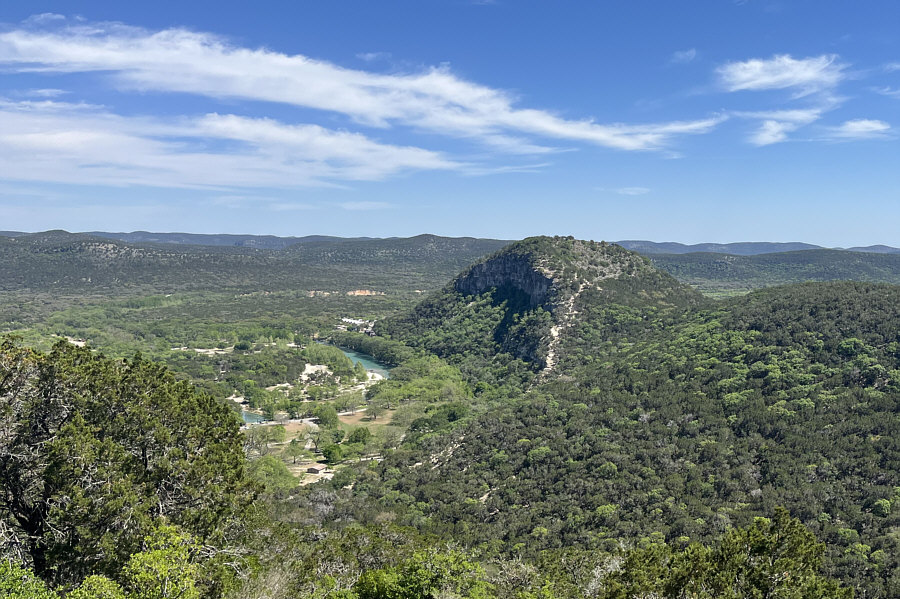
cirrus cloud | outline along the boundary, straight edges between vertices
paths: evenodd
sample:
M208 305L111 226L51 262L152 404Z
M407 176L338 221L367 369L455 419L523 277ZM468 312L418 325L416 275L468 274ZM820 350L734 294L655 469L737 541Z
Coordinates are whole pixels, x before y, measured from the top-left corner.
M831 128L831 136L837 139L846 139L844 140L883 138L888 134L891 129L890 125L883 121L872 119L855 119L846 121L838 127Z
M845 65L839 63L836 55L825 55L800 59L796 59L786 54L776 55L769 59L753 59L727 63L716 69L721 84L728 91L793 89L795 97L800 97L835 87L845 76Z
M96 106L48 101L0 102L0 170L9 179L65 183L127 186L223 188L238 187L265 187L286 188L331 185L346 181L376 181L412 170L448 170L464 168L464 164L448 159L440 153L413 147L383 144L357 133L330 130L317 125L289 125L270 119L217 114L169 119L150 117L123 117Z
M615 192L620 195L631 196L645 195L651 191L650 189L645 187L634 186L632 187L624 187L616 189Z
M432 67L416 73L386 74L346 68L310 57L236 46L215 35L176 28L154 32L118 24L103 24L67 26L56 29L22 28L0 33L0 63L17 72L68 73L93 72L109 74L120 89L129 90L190 93L218 99L240 99L280 103L341 114L364 126L385 128L403 126L451 136L481 140L511 139L518 136L535 136L571 142L582 142L620 150L655 150L665 148L676 136L708 133L724 119L720 115L685 121L643 124L599 123L587 118L569 119L545 110L516 107L517 100L507 92L459 78L446 67Z
M797 59L783 53L768 59L757 58L724 64L716 69L720 85L728 92L744 91L791 90L791 101L803 99L807 107L764 111L734 111L733 116L760 120L757 128L747 137L750 143L757 146L764 146L787 141L789 134L822 118L825 113L838 107L845 100L834 93L834 89L845 77L846 65L839 62L837 55L826 55Z
M736 112L735 116L752 119L760 119L759 128L749 136L748 140L752 145L763 146L786 141L789 133L819 120L822 116L832 106L822 106L822 107L799 109L791 109L768 111Z
M673 52L673 53L670 57L669 62L673 64L687 64L693 61L697 55L697 51L694 47L686 50Z

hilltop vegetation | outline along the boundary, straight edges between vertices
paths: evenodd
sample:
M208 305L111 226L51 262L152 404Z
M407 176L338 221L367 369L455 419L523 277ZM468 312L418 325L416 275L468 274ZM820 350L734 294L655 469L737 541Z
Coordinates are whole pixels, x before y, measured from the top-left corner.
M379 323L379 333L446 358L471 374L473 381L486 386L501 386L521 390L540 370L554 367L557 340L577 324L581 296L598 294L615 297L630 286L642 288L641 301L652 298L662 305L688 304L701 302L700 295L652 268L647 260L616 245L563 238L532 238L512 245L469 267L447 286L419 304L410 312Z

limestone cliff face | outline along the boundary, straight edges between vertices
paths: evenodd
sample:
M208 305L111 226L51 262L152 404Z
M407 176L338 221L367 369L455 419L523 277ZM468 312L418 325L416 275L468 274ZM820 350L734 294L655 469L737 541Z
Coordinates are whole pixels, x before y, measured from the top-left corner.
M551 272L540 266L532 252L507 251L499 253L471 267L454 281L453 287L456 292L466 296L475 296L494 290L493 301L506 306L504 317L495 330L494 339L500 351L534 364L539 368L544 368L550 325L558 289ZM544 317L530 311L539 307L545 310Z
M533 265L527 257L519 254L501 254L473 266L456 280L455 287L457 291L466 295L474 295L486 292L492 288L512 287L527 296L529 309L546 304L549 298L553 284L552 278Z

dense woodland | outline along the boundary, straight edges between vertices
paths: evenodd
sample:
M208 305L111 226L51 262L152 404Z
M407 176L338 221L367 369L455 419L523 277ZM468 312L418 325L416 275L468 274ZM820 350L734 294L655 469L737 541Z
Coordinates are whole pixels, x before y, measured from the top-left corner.
M27 288L13 285L4 303L5 329L20 333L0 346L0 592L21 598L304 597L364 598L463 597L900 597L900 286L862 282L809 283L764 289L726 300L711 300L619 246L560 238L533 238L501 250L447 282L416 286L405 262L385 296L307 295L307 289L215 290L147 294L142 282L119 289L117 298L47 296L43 311L29 316L13 304ZM352 428L341 427L333 399L281 396L271 410L296 408L318 419L315 455L336 470L333 478L303 486L287 469L292 455L282 427L239 429L240 420L223 398L297 378L306 364L326 364L337 379L362 376L333 348L313 343L314 333L394 365L390 378L365 389L366 420ZM346 314L377 319L376 336L334 328ZM493 273L537 273L552 283L538 294L516 274L499 285ZM88 348L52 340L53 334L91 341ZM230 350L209 356L172 347ZM333 251L334 265L354 258ZM486 286L473 289L473 271Z
M648 254L658 268L710 295L724 297L745 293L749 290L808 281L830 281L851 280L900 284L900 252L881 253L821 249L806 250L750 255L732 255L725 253Z

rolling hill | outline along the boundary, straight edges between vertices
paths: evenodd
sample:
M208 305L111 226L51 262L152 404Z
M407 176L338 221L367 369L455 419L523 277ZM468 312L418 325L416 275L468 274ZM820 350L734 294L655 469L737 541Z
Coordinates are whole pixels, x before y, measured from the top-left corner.
M0 290L28 289L60 292L153 293L193 290L270 290L299 289L344 291L358 289L433 289L470 262L505 245L503 241L466 238L445 238L426 235L405 239L365 240L311 240L280 250L242 246L177 244L173 243L130 243L84 234L72 234L60 230L12 237L0 237Z
M848 280L873 282L900 283L900 255L891 253L868 253L839 250L816 249L742 256L712 253L668 254L649 255L655 266L708 294L725 295L744 292L754 289L803 282Z
M563 238L538 238L518 242L462 272L450 284L412 310L386 323L380 333L442 356L480 384L482 398L492 398L499 368L515 357L536 374L519 380L517 393L508 391L488 410L440 427L425 422L377 471L361 471L352 492L334 488L363 522L373 506L394 513L397 521L456 542L532 557L573 547L604 551L640 543L708 541L730 527L744 525L782 505L829 545L826 569L867 597L897 597L900 589L900 536L900 454L900 286L856 282L810 283L764 290L724 302L711 303L634 253L612 246Z
M666 254L711 253L748 256L772 253L780 253L805 250L820 249L845 249L843 248L826 248L817 245L799 242L748 242L684 244L676 242L657 242L642 240L625 240L614 242L625 248L645 255ZM884 245L867 246L846 248L846 251L869 253L900 253L900 249Z
M625 240L614 242L625 248L645 255L666 254L682 254L702 252L736 255L753 255L815 249L822 249L821 246L799 242L757 242L715 243L684 244L676 242L656 242L641 240Z

